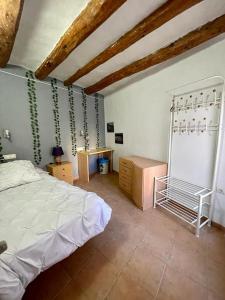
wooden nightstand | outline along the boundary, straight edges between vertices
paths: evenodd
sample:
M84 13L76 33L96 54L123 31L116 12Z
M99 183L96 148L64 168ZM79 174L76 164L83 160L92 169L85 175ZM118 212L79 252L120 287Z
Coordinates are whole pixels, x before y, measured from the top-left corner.
M51 175L61 180L63 180L71 184L73 184L72 166L72 163L70 162L65 161L60 164L53 164L55 163L49 164L47 165L47 169L50 174Z

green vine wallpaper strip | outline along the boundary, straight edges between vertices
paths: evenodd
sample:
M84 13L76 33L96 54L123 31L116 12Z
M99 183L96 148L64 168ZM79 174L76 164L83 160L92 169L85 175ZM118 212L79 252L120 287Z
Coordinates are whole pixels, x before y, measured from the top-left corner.
M52 94L53 106L53 113L55 129L55 136L56 146L61 146L61 139L60 124L59 109L58 92L57 81L54 77L53 79L51 79Z
M38 114L37 107L37 103L36 90L33 72L31 71L27 71L26 73L27 83L27 87L29 103L30 116L31 126L33 141L33 148L34 160L37 165L39 165L42 159L41 152L40 136L39 129Z
M85 150L88 150L89 148L88 130L87 113L87 102L86 93L85 95L84 90L82 90L82 98L83 114L83 124L84 136L85 146Z
M95 104L96 120L96 147L99 148L100 146L100 132L99 117L99 103L98 94L95 94Z
M3 149L1 141L1 135L0 138L0 158L2 155L2 151Z
M71 134L72 148L72 152L73 156L76 156L77 152L77 146L76 131L76 127L75 112L74 97L73 88L72 86L68 86L68 94L69 106L69 110L70 128Z

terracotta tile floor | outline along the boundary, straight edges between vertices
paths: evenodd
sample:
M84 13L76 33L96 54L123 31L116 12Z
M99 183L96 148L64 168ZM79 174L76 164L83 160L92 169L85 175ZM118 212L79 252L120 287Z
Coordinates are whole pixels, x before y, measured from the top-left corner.
M77 299L88 300L100 299L121 300L145 299L170 300L202 300L220 300L225 299L225 236L223 232L215 228L204 228L199 239L198 239L180 222L158 209L153 209L143 212L134 206L118 188L118 176L115 174L106 176L95 175L89 184L82 185L78 181L78 185L90 191L94 191L103 198L112 208L112 218L105 231L85 244L72 255L43 273L33 282L28 287L23 300L36 300L49 299L62 300L73 300Z

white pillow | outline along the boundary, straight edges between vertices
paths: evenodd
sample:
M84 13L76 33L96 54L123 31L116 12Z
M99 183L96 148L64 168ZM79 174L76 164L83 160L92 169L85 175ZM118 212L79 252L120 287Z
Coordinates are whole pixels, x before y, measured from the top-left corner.
M2 191L9 188L24 184L33 182L41 179L40 175L39 175L35 169L34 165L29 161L23 160L16 160L16 161L5 163L0 164L0 191Z

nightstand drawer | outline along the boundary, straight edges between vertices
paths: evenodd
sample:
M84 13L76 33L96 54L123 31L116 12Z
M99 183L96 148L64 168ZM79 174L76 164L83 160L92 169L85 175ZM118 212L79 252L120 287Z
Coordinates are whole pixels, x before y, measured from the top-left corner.
M55 168L57 169L53 170L53 174L51 175L56 176L62 176L60 175L65 176L70 176L72 174L72 170L71 168L69 169L61 169Z
M54 169L61 172L71 172L72 168L71 164L61 164L63 165L59 165Z
M54 176L60 180L66 181L67 182L71 184L73 183L73 179L72 176L67 176L62 174L60 175L59 175Z
M53 176L59 179L59 180L63 180L71 184L73 184L72 166L73 165L69 162L61 162L63 163L59 165L57 164L49 164L47 167L49 173Z

